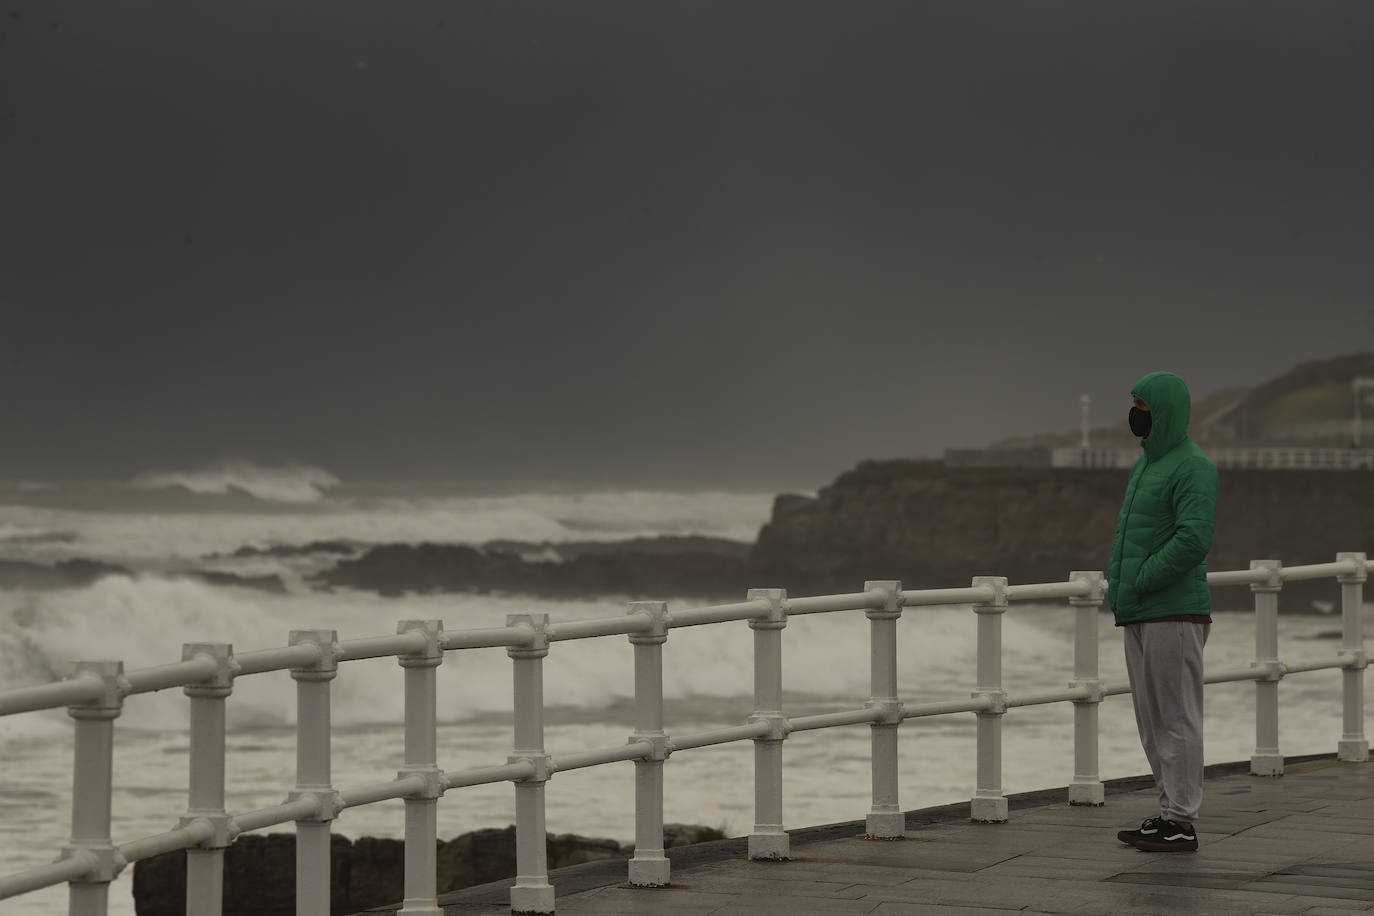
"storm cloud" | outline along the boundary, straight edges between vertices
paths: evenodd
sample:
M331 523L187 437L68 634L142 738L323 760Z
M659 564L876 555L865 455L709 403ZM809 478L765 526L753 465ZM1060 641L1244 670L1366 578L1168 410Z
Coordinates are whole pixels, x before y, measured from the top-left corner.
M11 0L0 15L0 430L0 477L118 476L233 457L312 462L344 477L422 475L609 483L816 484L862 457L919 455L1077 423L1080 392L1124 416L1128 386L1151 368L1178 370L1198 393L1262 380L1300 361L1370 348L1369 260L1374 206L1374 8L1365 3L1087 2L227 2L104 4Z

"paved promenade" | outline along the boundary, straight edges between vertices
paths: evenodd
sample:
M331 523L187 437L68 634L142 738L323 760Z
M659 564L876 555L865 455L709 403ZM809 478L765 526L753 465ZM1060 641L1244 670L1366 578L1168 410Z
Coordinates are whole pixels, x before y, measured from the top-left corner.
M624 887L625 861L588 863L554 873L558 914L652 914L735 916L776 913L791 916L862 913L890 916L978 916L1008 912L1100 914L1309 914L1319 916L1374 910L1374 765L1305 758L1288 762L1284 778L1251 777L1242 764L1210 767L1197 854L1147 854L1117 842L1115 832L1158 813L1156 791L1143 778L1109 783L1106 807L1069 807L1063 789L1013 797L1010 822L996 826L969 823L966 803L908 813L906 840L879 842L861 838L862 822L795 831L790 863L752 863L744 859L742 838L673 850L673 886L659 890ZM508 881L442 896L446 914L508 914Z

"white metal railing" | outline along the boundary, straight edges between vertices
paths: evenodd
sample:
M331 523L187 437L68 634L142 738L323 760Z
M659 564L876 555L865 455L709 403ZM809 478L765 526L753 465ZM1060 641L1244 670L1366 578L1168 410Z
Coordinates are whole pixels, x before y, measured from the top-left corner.
M120 661L80 660L62 682L0 691L0 716L66 706L75 724L71 839L57 862L0 878L0 900L66 882L73 916L106 913L108 886L129 863L165 852L187 849L187 914L220 916L224 850L242 832L295 822L298 915L328 915L330 823L344 809L397 798L405 800L405 862L402 916L436 916L436 803L449 789L511 781L516 791L517 871L510 902L513 912L554 913L554 889L547 877L544 813L545 784L555 772L625 761L635 761L635 849L627 877L634 886L667 885L671 869L663 847L663 765L671 753L745 739L755 744L755 825L747 841L750 859L788 859L782 792L783 746L791 732L865 724L872 729L872 798L865 829L872 839L904 836L904 815L898 801L898 729L905 719L972 712L977 716L976 786L970 810L974 820L999 823L1009 817L1001 773L1001 726L1007 709L1063 702L1074 703L1074 772L1068 791L1070 805L1102 805L1105 797L1098 769L1098 706L1106 696L1130 693L1129 684L1104 684L1098 677L1098 614L1106 593L1102 572L1074 572L1066 582L1009 585L1004 577L976 577L967 588L904 590L896 581L871 581L854 594L789 598L782 589L752 589L743 602L668 612L665 602L632 602L623 616L550 623L546 615L510 615L504 627L445 630L439 620L402 620L395 635L339 641L334 630L292 630L288 646L241 653L222 643L187 643L179 663L127 672ZM1250 586L1256 609L1255 659L1247 668L1209 673L1205 683L1253 680L1256 686L1256 743L1250 771L1264 776L1283 773L1278 737L1278 683L1286 674L1341 668L1344 722L1336 753L1341 760L1366 761L1370 750L1364 733L1363 674L1369 662L1362 631L1363 584L1372 565L1364 553L1340 553L1335 562L1286 568L1277 560L1253 560L1250 569L1209 573L1212 586ZM114 724L128 696L181 685L190 701L190 772L187 810L174 830L118 845L110 837ZM544 746L542 662L554 642L627 635L634 655L635 729L626 744L551 756ZM754 633L754 711L745 724L674 736L665 731L662 652L671 629L745 620ZM279 805L231 814L225 810L225 706L237 677L288 669L297 685L297 782ZM394 779L341 790L332 785L330 767L330 686L342 661L394 656L405 671L404 765ZM437 766L436 670L450 650L506 646L514 675L514 747L506 763L448 772ZM782 711L782 633L789 616L863 610L871 630L871 692L863 708L789 718ZM977 616L976 686L970 698L906 705L897 694L897 624L905 607L966 603ZM1076 610L1073 679L1069 688L1015 696L1002 686L1001 620L1010 602L1067 599ZM1277 596L1285 581L1334 578L1341 584L1342 643L1334 658L1285 664L1278 655Z
M1259 469L1264 470L1296 469L1317 470L1374 470L1374 448L1307 446L1219 446L1207 445L1207 453L1219 470ZM1057 468L1104 468L1129 469L1140 458L1141 450L1137 447L1109 447L1087 448L1060 447L1046 450L1049 466Z

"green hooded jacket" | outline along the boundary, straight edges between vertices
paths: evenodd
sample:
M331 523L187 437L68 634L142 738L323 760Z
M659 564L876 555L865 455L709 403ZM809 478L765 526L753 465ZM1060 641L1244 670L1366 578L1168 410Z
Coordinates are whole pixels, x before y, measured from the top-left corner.
M1153 372L1141 379L1131 391L1150 407L1151 430L1142 441L1143 455L1132 468L1117 526L1108 571L1108 600L1118 626L1178 615L1211 615L1211 602L1207 584L1205 558L1212 544L1218 487L1217 467L1187 435L1192 400L1183 379L1169 372Z

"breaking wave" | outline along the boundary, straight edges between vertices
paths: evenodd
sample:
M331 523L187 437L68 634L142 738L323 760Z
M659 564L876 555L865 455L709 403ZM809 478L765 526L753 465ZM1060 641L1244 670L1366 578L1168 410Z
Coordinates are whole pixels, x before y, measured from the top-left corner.
M638 491L492 496L432 496L420 484L404 495L381 498L363 493L356 484L342 484L308 503L226 502L220 507L209 506L204 498L190 511L91 511L84 508L0 505L0 556L46 563L78 557L155 567L214 554L230 554L242 546L302 545L321 540L345 540L360 544L417 543L425 542L475 544L504 539L537 543L579 540L616 540L665 535L700 535L752 542L769 515L773 494L709 492L687 493Z
M142 473L132 478L131 485L140 489L182 488L196 494L225 495L239 492L259 500L292 503L310 503L323 499L327 491L341 483L340 479L326 470L314 466L294 464L271 467L245 461L229 460L192 471L155 471Z
M448 628L499 626L514 613L547 613L554 621L623 615L624 602L605 600L552 600L496 595L415 596L395 606L361 594L251 595L186 580L144 576L109 576L83 588L30 594L0 590L0 686L9 687L50 681L64 676L72 659L96 657L123 660L127 671L179 661L183 642L229 642L240 652L285 645L290 629L335 628L341 640L394 633L399 619L441 619ZM862 705L868 693L869 627L860 613L795 618L788 623L784 668L787 689ZM669 699L750 697L752 690L753 636L744 623L673 630L664 666L664 692ZM602 711L633 696L633 654L623 639L595 639L559 646L545 665L545 688L549 704ZM911 651L902 672L903 687L915 696L968 680L974 665L974 617L966 608L950 607L909 612L899 626L903 646L922 647ZM442 720L458 721L510 709L510 661L503 649L451 652L439 671ZM343 727L403 722L404 699L398 667L392 658L348 662L333 685L335 722ZM1007 619L1006 641L1018 648L1007 660L1007 675L1013 682L1031 677L1057 684L1064 661L1065 641L1026 614ZM287 673L239 678L229 708L230 728L293 725L296 706ZM120 725L147 730L179 730L187 726L187 703L180 690L129 698ZM0 743L60 731L66 712L0 717ZM693 605L672 601L672 609Z

